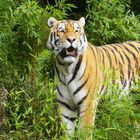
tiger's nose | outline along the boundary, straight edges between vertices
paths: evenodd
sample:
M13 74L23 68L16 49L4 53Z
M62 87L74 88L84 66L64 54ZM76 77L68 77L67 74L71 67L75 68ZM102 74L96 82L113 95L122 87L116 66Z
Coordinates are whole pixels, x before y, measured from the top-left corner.
M75 38L67 38L67 41L71 43L72 44L75 40Z

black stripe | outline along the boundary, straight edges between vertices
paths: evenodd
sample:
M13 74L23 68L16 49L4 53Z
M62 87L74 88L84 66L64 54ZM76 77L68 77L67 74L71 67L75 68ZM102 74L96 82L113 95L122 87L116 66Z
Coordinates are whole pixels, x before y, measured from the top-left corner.
M92 84L93 83L91 83L87 92L87 94L76 104L78 105L82 104L87 97L90 91Z
M58 78L61 83L63 83L63 85L67 85L61 80L60 75L58 69L55 63L54 66L54 67L57 74Z
M57 57L57 61L59 65L64 66L64 63L61 63Z
M84 33L83 36L84 42L86 42L86 37Z
M131 66L131 62L128 56L124 53L128 61L128 79L130 79L130 75L132 67Z
M54 50L54 45L52 43L53 39L53 35L54 33L53 31L50 35L50 43L53 50Z
M114 85L115 84L116 76L116 70L114 66L112 66L112 78L111 76L112 80L112 84Z
M140 46L136 48L139 50L140 52ZM137 43L136 41L136 43L140 44L139 40Z
M112 66L112 62L111 57L107 49L103 48L102 48L106 54L110 63L110 66Z
M57 33L53 32L53 38L52 36L53 40L55 40L56 36L56 34ZM53 45L53 47L54 47L54 46Z
M89 76L88 76L85 82L80 86L79 86L73 94L74 95L78 93L84 86L87 82L89 78Z
M140 46L137 46L137 49L140 51ZM140 41L136 42L139 44L140 44ZM140 53L140 52L139 52L139 53Z
M120 47L118 44L115 44L115 46L113 45L112 45L114 50L116 50L116 53L117 51L120 56L123 62L123 64L125 64L124 59L120 52L119 51L116 46Z
M139 52L140 50L140 48L138 47Z
M85 68L84 68L84 72L82 73L82 76L77 80L80 81L85 74L86 71L86 67L87 67L87 61L86 61ZM86 59L87 60L87 59Z
M130 59L124 51L122 48L122 50L128 62L128 79L130 79L130 75L132 67L131 68L131 63Z
M115 59L115 62L117 65L118 61L116 55L113 48L112 47L108 47L109 51L110 49L111 51L112 52Z
M80 38L80 45L82 45L82 42Z
M133 81L135 79L134 70L132 72L132 76L130 80L131 81Z
M72 111L75 111L76 109L77 108L73 108L66 103L61 101L57 99L57 101L68 109Z
M123 67L121 63L119 62L120 75L121 83L122 85L124 81L124 75L122 67Z
M102 50L100 50L102 54L102 58L103 56L102 61L102 62L104 70L103 71L105 70L105 62L104 55Z
M53 35L54 39L56 38L56 33L55 31Z
M128 56L125 54L125 51L124 53L128 61L130 63L128 64L128 78L131 81L134 80L136 78L134 77L134 69L132 70L132 66L130 65L131 64L131 62ZM128 50L127 46L123 45L128 52L133 55L134 61L136 60L136 64L135 63L136 71L138 70L138 58L135 56L135 54L129 50ZM130 78L130 72L132 74ZM133 53L133 54L132 53Z
M63 96L58 87L57 86L57 90L60 96L63 97Z
M50 39L52 43L53 37L53 31L50 36Z
M126 78L123 84L123 88L125 88L127 84L127 81Z
M99 92L99 94L105 89L105 85L103 83L102 86Z
M123 46L129 53L133 55L134 60L137 58L135 54L136 53L134 53L130 50L129 49L127 46L123 45Z
M93 47L92 46L90 47L94 56L96 63L95 61L96 69L96 74L95 74L97 77L97 58ZM97 49L99 48L95 47L96 53L97 51Z
M69 120L73 122L77 119L77 117L73 117L65 116L63 113L62 116Z
M82 104L88 95L88 93L76 104L78 105Z
M51 44L53 51L55 48L53 44L52 44Z
M73 76L72 77L69 82L69 83L73 81L75 78L80 67L82 60L83 56L79 56L79 60L76 65Z
M98 75L97 66L97 58L95 54L95 52L92 47L90 47L94 56L95 60L95 70L96 68L95 77L96 75L95 79L94 83L95 81L95 86L96 88L97 83L97 79L98 81L97 76L98 76L97 73ZM97 49L99 48L95 47L96 53L97 51ZM95 90L95 88L93 89Z
M56 64L54 64L54 67L59 78L60 81L60 75L58 70Z
M138 54L139 52L138 48L134 45L134 44L128 43L128 45L134 48L137 52Z
M100 53L99 49L96 49L98 57L99 56L100 58Z
M54 42L55 46L57 46L57 44L59 41L59 39L56 39Z
M136 61L135 66L138 71L138 59L135 54L134 52L133 54L133 52L129 50L130 49L126 47L128 46L123 45L126 50L131 54L133 55L134 61Z

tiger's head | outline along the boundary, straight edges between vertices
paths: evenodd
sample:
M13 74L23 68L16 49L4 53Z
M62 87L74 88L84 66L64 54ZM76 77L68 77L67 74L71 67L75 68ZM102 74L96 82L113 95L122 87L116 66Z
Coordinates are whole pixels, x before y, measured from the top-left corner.
M55 18L51 17L48 20L48 24L51 29L51 31L48 40L48 46L54 53L57 58L62 63L71 63L75 61L78 56L83 53L83 52L87 46L87 40L85 35L84 30L83 28L85 24L85 20L84 17L82 17L77 21L71 20L67 20L57 21Z

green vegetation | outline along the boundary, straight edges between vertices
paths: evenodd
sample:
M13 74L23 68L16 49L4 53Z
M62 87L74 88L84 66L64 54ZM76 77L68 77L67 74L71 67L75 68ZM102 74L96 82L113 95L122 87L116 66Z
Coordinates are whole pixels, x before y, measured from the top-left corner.
M103 95L103 97L102 97L98 107L96 120L95 124L95 128L94 139L100 140L107 139L111 140L113 139L120 140L135 139L133 140L139 139L140 132L140 128L137 128L139 120L140 120L140 112L138 108L138 101L140 100L140 96L138 92L136 95L136 87L130 95L121 95L121 98L120 95L120 91L117 90L116 87L113 86L112 88L105 92L109 93L109 95Z
M91 33L88 36L89 39L94 43L98 45L109 43L119 42L131 40L138 40L139 38L140 29L140 25L139 21L132 11L129 10L130 6L129 7L130 0L126 1L116 0L98 0L100 1L94 0L87 0L88 7L87 10L87 14L88 24L86 28L87 29L87 33Z
M51 16L61 19L67 18L71 11L75 6L68 1L65 0L55 1L55 5L48 4L43 9L36 1L28 0L23 1L21 0L0 0L0 140L48 140L52 139L57 140L64 140L65 139L61 132L65 126L60 126L60 118L57 109L55 93L55 86L56 86L53 69L53 63L52 58L53 56L46 46L49 30L47 26L47 19ZM105 0L87 0L86 15L86 25L85 29L89 40L99 45L107 43L120 42L128 40L138 40L140 33L140 22L130 9L130 1L112 0L109 1ZM111 139L119 140L132 139L137 140L140 135L140 131L137 127L140 116L139 106L140 96L140 85L138 82L138 88L132 90L132 94L118 98L119 91L114 87L109 87L108 93L114 93L102 97L98 107L93 138L98 140L102 139L113 140ZM73 139L82 135L83 139L85 134L81 134L79 129Z

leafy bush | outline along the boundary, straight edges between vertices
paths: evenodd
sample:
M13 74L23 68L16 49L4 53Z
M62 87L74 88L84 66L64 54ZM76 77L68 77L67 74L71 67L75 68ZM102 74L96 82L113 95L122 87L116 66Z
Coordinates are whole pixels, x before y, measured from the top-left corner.
M2 51L1 64L4 70L1 74L1 79L4 82L8 82L4 84L8 84L10 80L11 84L13 81L12 81L11 77L15 77L16 82L19 81L19 83L23 83L26 80L30 80L34 87L35 80L36 78L36 69L37 57L39 53L45 49L47 40L49 33L49 29L47 25L47 19L51 16L57 17L58 18L62 18L66 16L66 12L68 9L69 11L72 6L72 4L66 4L65 6L65 0L57 1L55 6L47 5L45 9L41 8L36 1L28 1L23 3L17 7L11 8L9 4L9 9L5 12L6 18L4 18L3 25L3 30L1 30L0 35L1 40L0 44L1 44L0 48ZM13 83L13 87L15 86L14 83ZM7 61L7 65L5 65L6 63ZM9 2L9 0L6 1ZM51 58L46 58L49 59Z
M112 0L87 0L88 7L87 10L87 18L88 22L86 28L88 36L88 39L92 42L98 45L100 45L110 43L121 42L131 40L137 40L139 39L140 29L140 24L137 18L129 9L130 9L129 4L130 6L130 1Z

